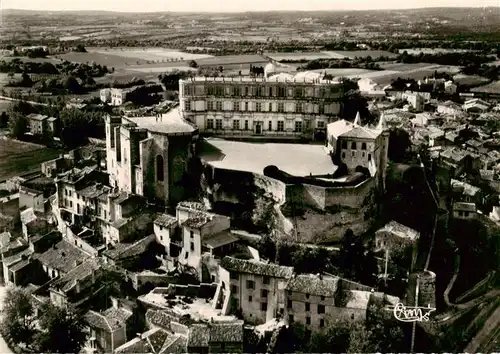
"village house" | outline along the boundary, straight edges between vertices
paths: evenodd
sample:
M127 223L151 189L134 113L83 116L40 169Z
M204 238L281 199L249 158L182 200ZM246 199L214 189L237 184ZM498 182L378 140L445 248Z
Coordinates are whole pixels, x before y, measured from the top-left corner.
M158 353L182 353L186 352L193 353L243 353L243 329L244 323L240 320L234 320L230 322L220 322L215 319L205 322L188 323L180 320L161 310L157 310L149 309L146 313L146 322L151 329L118 349L117 353L147 352ZM158 335L160 332L164 338L157 347L152 344L155 342L145 339L155 334Z
M154 246L156 243L156 236L152 234L133 243L118 243L110 247L106 250L103 253L104 260L108 263L113 265L122 267L126 269L131 269L139 267L148 268L148 263L152 263L152 260L158 253Z
M119 347L127 342L127 334L131 332L127 328L133 325L133 310L127 306L123 306L123 302L116 298L111 298L113 306L102 312L90 310L85 314L85 318L90 334L88 340L90 348L99 352L112 353Z
M489 110L491 106L491 104L485 101L478 98L474 98L466 101L465 102L463 106L463 109L470 114L475 115L479 115Z
M213 302L214 308L222 309L223 314L233 313L236 311L241 311L243 318L248 322L254 324L262 324L276 317L284 315L284 304L283 291L287 282L293 276L293 268L278 265L266 262L253 260L245 260L229 257L224 257L220 264L219 273L220 281Z
M327 275L300 274L293 277L288 281L284 290L286 303L284 317L285 323L290 324L296 322L304 325L307 330L311 332L320 331L326 327L332 322L340 319L353 320L365 320L369 301L372 289L368 287L333 276Z
M445 116L449 119L455 119L456 117L460 117L463 115L463 111L460 105L451 101L444 101L446 102L442 102L438 103L437 108L437 112Z
M477 212L476 205L473 203L461 202L454 202L452 208L453 216L455 219L466 220L471 220L476 218L477 216Z
M57 136L58 132L58 119L54 117L49 117L44 115L32 113L27 116L28 122L28 132L33 135L43 136L48 135L52 137Z
M31 208L23 210L20 214L20 217L23 237L27 240L30 235L37 234L42 234L46 233L55 228L54 223L52 217L49 213L45 213L37 212L34 209Z
M57 306L65 308L84 308L88 305L90 300L97 298L99 296L106 296L109 286L108 282L103 282L103 261L99 258L90 258L76 266L67 273L50 280L32 293L36 308L48 301Z
M62 276L68 273L80 264L91 257L90 255L78 247L70 243L65 239L63 239L45 252L36 256L42 266L44 273L51 279Z
M6 230L13 230L16 224L17 226L21 220L21 215L19 205L19 193L14 193L0 198L0 215L11 220L10 221L9 224L12 224L12 228L5 227ZM4 231L3 229L0 231Z
M458 87L453 81L449 80L444 83L444 92L450 95L452 95L456 94Z
M452 178L451 183L453 201L458 202L474 203L477 207L483 203L483 195L481 189L466 182L460 181Z

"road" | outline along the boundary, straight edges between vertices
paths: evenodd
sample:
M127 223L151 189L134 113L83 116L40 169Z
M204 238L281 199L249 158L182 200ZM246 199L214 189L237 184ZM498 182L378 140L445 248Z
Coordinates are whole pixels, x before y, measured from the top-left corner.
M10 349L5 341L1 336L0 338L0 353L4 354L14 354L14 352ZM6 290L7 289L3 286L0 286L0 307L1 309L1 304L3 304L3 300L5 296Z

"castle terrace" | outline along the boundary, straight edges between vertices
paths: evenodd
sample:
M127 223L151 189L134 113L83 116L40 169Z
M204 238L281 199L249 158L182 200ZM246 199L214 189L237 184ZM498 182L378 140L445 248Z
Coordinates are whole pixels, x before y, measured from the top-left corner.
M214 167L224 169L244 171L259 174L263 174L264 168L270 165L274 165L285 172L295 176L305 177L311 175L322 175L333 174L337 168L333 163L325 148L321 145L295 144L261 143L252 143L229 141L215 138L213 139L206 139L201 155L201 159Z

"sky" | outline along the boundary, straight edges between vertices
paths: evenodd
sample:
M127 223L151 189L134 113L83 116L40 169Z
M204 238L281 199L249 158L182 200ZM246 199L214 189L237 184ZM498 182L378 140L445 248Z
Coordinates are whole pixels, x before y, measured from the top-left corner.
M262 0L1 0L4 9L12 8L17 9L57 11L62 10L102 10L109 11L142 12L167 11L214 12L255 11L292 10L318 11L327 10L355 10L416 8L427 7L469 7L500 6L500 0L380 0L376 1L371 0Z

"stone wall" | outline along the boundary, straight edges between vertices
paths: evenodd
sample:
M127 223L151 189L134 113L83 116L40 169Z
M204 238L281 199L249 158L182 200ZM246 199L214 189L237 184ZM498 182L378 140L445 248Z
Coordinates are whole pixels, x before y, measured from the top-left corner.
M276 230L286 238L292 238L294 242L312 243L332 242L339 241L349 228L356 234L364 233L370 228L374 214L374 205L375 179L371 178L362 182L356 186L336 187L325 187L308 184L286 184L276 179L259 174L241 171L221 169L206 165L202 181L203 196L209 200L214 211L222 214L231 215L233 227L239 227L255 233L268 232L270 228ZM246 215L246 219L241 218Z

